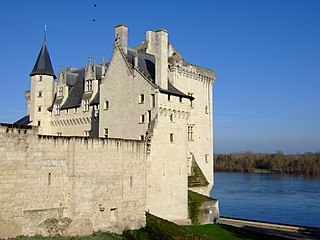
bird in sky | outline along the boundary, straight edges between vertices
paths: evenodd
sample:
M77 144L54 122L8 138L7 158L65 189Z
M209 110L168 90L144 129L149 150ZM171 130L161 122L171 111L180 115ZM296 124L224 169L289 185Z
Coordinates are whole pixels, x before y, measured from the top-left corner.
M96 7L97 7L95 3L93 4L95 8Z
M93 17L93 21L95 22L96 21Z

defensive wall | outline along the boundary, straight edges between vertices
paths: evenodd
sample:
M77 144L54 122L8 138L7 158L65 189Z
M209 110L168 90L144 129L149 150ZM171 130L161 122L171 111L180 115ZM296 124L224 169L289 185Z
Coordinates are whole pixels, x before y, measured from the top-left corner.
M19 127L0 123L0 238L14 237L20 235L31 235L40 234L45 236L57 234L68 235L86 235L98 230L117 232L121 232L126 229L140 228L145 225L146 185L146 164L147 158L145 142L143 141L116 139L105 139L78 137L62 137L38 135L38 129L34 127Z

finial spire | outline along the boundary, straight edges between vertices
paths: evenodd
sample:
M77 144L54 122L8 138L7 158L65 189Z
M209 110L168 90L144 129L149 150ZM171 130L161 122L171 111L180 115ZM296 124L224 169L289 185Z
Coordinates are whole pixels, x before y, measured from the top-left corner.
M44 41L46 41L46 25L45 23L44 30Z

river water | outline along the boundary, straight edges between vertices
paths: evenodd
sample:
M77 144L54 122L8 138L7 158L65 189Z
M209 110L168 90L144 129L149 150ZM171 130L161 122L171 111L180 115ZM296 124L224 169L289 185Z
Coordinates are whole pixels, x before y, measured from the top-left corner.
M300 175L274 174L258 173L237 173L217 172L215 175L215 185L210 193L211 197L219 199L220 215L223 216L282 223L289 224L307 226L320 227L320 177L311 177Z

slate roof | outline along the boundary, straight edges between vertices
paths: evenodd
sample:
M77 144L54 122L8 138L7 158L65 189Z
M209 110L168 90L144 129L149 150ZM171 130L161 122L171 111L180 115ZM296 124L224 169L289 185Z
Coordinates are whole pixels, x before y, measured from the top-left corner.
M37 59L33 69L29 76L40 75L46 75L53 76L55 80L56 78L53 69L48 50L46 45L46 41L45 40L40 51Z
M149 54L144 52L138 52L138 67L144 74L147 77L154 83L155 83L155 59L154 55ZM128 53L127 57L128 62L132 64L132 66L134 66L135 54L134 50L130 49L128 49Z
M82 68L66 72L66 83L69 88L68 96L61 107L61 110L65 109L74 108L80 107L83 99L87 97L91 98L91 94L90 96L85 95L84 91L85 69L86 68ZM138 52L138 67L140 71L149 81L155 84L155 56L144 52ZM187 95L175 87L168 81L168 89L163 89L158 87L161 93L163 93L186 98L192 100L195 98ZM126 60L134 67L135 54L134 50L129 48ZM102 69L101 65L95 65L96 79L101 80L102 76ZM95 95L89 105L99 105L100 87L96 95ZM47 110L52 111L53 105L61 103L62 99L55 96L52 106ZM106 69L109 65L109 63L106 63Z
M13 125L17 125L24 126L28 125L30 122L29 115L27 115L25 116L13 123Z
M155 83L155 56L144 52L139 51L141 52L138 52L138 67L146 77L154 83ZM168 81L168 89L163 89L159 87L160 92L162 93L171 94L171 95L183 97L192 100L195 98L184 93L175 87ZM134 58L135 53L133 49L128 49L128 53L127 58L128 62L132 64L134 67L134 63L135 57Z

